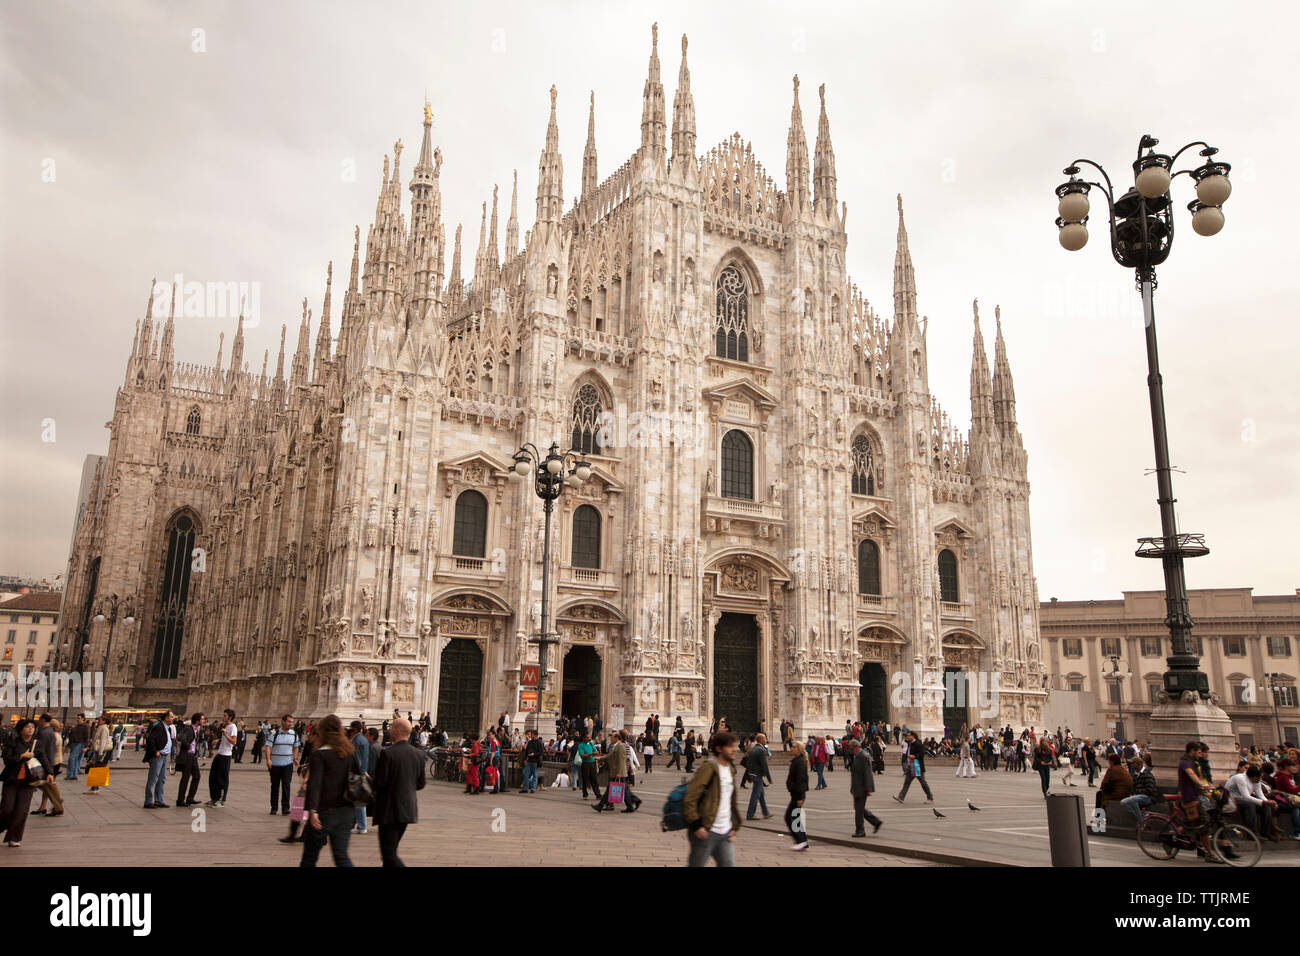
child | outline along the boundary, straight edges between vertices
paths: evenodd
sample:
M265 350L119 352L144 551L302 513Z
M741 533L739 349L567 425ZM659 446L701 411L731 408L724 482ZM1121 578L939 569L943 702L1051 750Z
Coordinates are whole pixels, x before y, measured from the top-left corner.
M568 774L564 772L560 772L551 786L551 789L562 789L570 786L570 778Z

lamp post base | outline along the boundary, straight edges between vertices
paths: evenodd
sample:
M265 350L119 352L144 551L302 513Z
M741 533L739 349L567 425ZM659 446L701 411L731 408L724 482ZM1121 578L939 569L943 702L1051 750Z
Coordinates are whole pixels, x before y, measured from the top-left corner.
M1177 785L1177 767L1185 752L1185 745L1191 741L1204 741L1210 748L1210 763L1215 782L1220 783L1236 771L1239 756L1230 719L1226 712L1211 700L1203 699L1193 692L1187 692L1180 698L1158 703L1151 713L1148 745L1151 753L1157 778L1165 789L1172 791Z

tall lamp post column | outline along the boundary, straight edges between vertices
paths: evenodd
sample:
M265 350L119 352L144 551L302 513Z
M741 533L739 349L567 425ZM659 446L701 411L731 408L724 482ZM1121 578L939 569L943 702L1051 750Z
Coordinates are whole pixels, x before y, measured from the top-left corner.
M108 678L111 648L115 626L118 620L120 603L124 613L123 623L129 627L134 622L133 611L133 602L130 597L121 602L116 594L112 594L106 601L106 607L101 607L100 612L95 615L93 620L99 624L106 620L110 623L109 634L105 646L102 669L106 686Z
M1107 659L1111 666L1111 671L1102 675L1107 679L1115 682L1117 692L1116 701L1118 709L1117 728L1117 736L1122 744L1127 743L1127 736L1123 718L1122 703L1124 689L1123 682L1132 676L1131 672L1125 670L1121 671L1121 660L1119 655L1110 655Z
M1172 155L1154 152L1159 140L1144 134L1133 163L1134 186L1118 197L1106 171L1092 160L1078 159L1063 170L1070 180L1057 187L1059 242L1068 252L1082 249L1088 239L1089 192L1095 187L1107 201L1112 256L1121 266L1134 270L1143 305L1150 402L1161 525L1160 536L1140 538L1136 556L1162 560L1166 595L1166 618L1172 643L1160 703L1152 713L1154 746L1166 760L1181 754L1184 740L1201 738L1223 754L1232 748L1231 722L1218 705L1190 641L1192 629L1183 560L1208 554L1203 535L1178 532L1173 496L1162 379L1159 367L1154 310L1155 269L1169 257L1174 236L1174 216L1170 188L1173 179L1184 174L1195 180L1196 199L1189 204L1193 231L1203 236L1215 236L1224 226L1222 206L1230 194L1229 165L1214 158L1219 150L1203 142L1190 143ZM1198 146L1203 162L1198 168L1173 171L1180 155ZM1104 183L1079 179L1081 164L1097 170ZM1220 760L1219 773L1231 768Z
M1280 693L1283 686L1279 680L1280 674L1273 672L1265 673L1265 682L1271 696L1275 720L1275 727L1277 735L1276 743L1280 747L1286 743L1281 728L1278 702Z
M543 503L544 523L542 594L541 618L538 632L529 641L539 646L538 709L534 714L540 718L547 682L547 659L549 646L559 642L551 628L550 581L551 559L551 527L555 501L559 498L564 486L575 487L590 478L591 466L580 451L573 450L562 452L554 441L544 456L534 444L524 443L515 455L509 480L518 483L534 471L534 492Z

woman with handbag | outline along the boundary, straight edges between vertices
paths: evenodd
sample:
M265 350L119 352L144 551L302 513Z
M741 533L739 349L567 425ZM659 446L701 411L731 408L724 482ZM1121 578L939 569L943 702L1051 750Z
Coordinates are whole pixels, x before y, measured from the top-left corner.
M1033 749L1033 767L1040 774L1041 786L1044 797L1048 796L1052 771L1054 763L1054 755L1049 744L1044 740Z
M287 844L303 842L304 836L299 832L307 819L305 807L311 755L319 746L319 734L316 727L312 727L307 733L305 742L301 750L297 771L302 779L298 793L291 804L289 833L284 837L279 838L279 842ZM302 812L298 807L299 801L302 801Z
M63 815L64 808L57 782L57 778L64 766L64 756L61 723L56 720L50 720L49 725L52 731L53 752L47 755L52 765L52 769L39 784L42 794L42 799L38 810L32 811L33 815L47 815L46 805L52 803L53 809L48 815L52 817Z
M331 713L317 724L320 746L311 755L306 804L308 818L300 867L314 867L328 838L336 867L349 867L353 865L347 853L348 844L354 821L355 808L348 795L349 773L355 768L353 744L344 734L340 719Z
M793 755L789 766L786 784L790 799L784 817L787 828L793 840L792 850L801 851L808 849L805 814L802 808L808 788L809 777L807 760L804 754L804 744L794 739L790 744Z
M48 758L42 751L35 736L35 722L30 719L22 719L5 743L3 750L3 771L0 776L4 788L0 796L0 832L5 833L8 847L20 847L29 813L30 804L36 785L53 772L53 767Z

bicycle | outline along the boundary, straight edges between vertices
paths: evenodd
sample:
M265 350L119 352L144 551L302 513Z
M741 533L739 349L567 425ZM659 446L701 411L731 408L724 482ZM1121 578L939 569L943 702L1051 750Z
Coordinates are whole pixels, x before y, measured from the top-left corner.
M1189 824L1177 794L1164 794L1164 798L1172 809L1170 813L1145 812L1136 829L1139 846L1152 859L1162 861L1174 859L1181 849L1201 849L1198 832ZM1244 825L1223 821L1217 805L1210 813L1211 851L1217 859L1232 867L1253 867L1262 856L1262 845L1257 835ZM1220 791L1215 791L1216 801L1221 800Z

